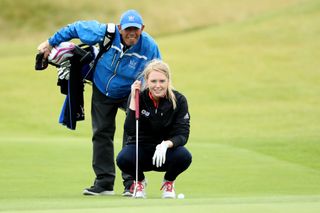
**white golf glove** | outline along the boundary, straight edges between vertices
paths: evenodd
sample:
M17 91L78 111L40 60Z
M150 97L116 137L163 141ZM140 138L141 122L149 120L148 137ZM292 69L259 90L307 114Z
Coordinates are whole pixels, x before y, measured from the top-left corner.
M153 161L153 165L156 165L156 167L160 167L165 163L166 157L166 152L168 148L168 144L164 142L161 142L163 143L157 145L156 148L155 152L152 159Z
M65 60L67 61L62 62L59 68L58 69L58 78L62 80L69 80L70 76L70 69L71 65L69 60Z

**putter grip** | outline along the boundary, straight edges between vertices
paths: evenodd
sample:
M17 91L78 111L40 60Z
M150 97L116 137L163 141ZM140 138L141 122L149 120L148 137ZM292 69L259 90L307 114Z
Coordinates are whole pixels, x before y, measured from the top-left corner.
M138 120L140 115L139 105L139 101L140 91L139 89L136 89L135 94L135 116L136 120Z

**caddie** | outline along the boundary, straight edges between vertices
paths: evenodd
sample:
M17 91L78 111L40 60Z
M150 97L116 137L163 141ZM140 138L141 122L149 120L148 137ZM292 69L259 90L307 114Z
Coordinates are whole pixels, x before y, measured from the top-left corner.
M44 57L47 58L53 48L61 43L75 38L88 45L94 45L99 44L101 47L105 43L109 42L108 37L108 33L114 33L114 38L109 49L101 54L97 61L94 69L93 78L92 98L91 103L92 129L93 133L92 140L93 147L92 166L96 177L92 186L83 190L83 195L114 195L115 170L114 149L115 119L118 109L125 109L127 104L127 100L131 90L131 86L143 70L146 64L153 59L160 59L161 57L158 46L152 37L144 31L145 26L141 15L135 10L128 10L122 14L119 24L106 23L100 23L97 21L77 21L62 28L55 33L47 40L41 43L38 47L39 52L44 53ZM125 189L123 193L124 196L131 196L130 187L133 182L133 177L122 172L123 181Z

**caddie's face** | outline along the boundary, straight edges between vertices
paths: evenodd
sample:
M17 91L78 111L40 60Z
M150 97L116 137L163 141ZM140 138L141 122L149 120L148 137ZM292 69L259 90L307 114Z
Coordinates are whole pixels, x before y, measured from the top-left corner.
M138 41L143 30L144 26L140 29L136 27L129 27L125 29L121 29L120 25L119 27L120 33L122 37L123 40L127 46L131 46L136 44Z
M164 73L157 71L151 71L146 82L149 89L152 95L155 100L159 100L158 99L166 96L169 83L169 81L167 77L166 77Z

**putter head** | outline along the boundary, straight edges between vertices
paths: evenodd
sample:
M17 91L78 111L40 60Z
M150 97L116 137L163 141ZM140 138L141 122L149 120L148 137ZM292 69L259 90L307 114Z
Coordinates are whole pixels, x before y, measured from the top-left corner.
M135 185L136 181L134 181L134 190L132 196L134 198L136 198L137 189L137 185L136 183Z
M44 58L44 53L39 53L36 55L35 66L35 70L39 71L42 70L46 69L48 66L48 59Z
M147 184L145 180L141 181L134 181L135 186L134 187L134 192L133 190L132 198L137 198L139 199L144 198L142 199L146 198L146 194L145 190L146 184ZM135 184L136 183L138 184Z

